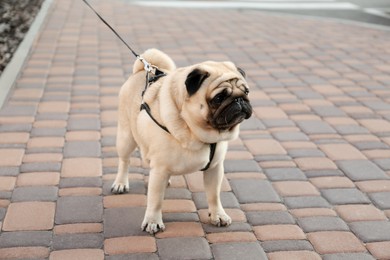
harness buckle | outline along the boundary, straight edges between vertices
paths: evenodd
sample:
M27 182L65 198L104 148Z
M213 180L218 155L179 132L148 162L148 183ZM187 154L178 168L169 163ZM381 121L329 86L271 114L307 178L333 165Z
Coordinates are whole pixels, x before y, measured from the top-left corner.
M151 73L153 69L152 65L148 63L145 59L140 56L137 56L137 60L138 58L144 65L144 70L148 72L149 73Z

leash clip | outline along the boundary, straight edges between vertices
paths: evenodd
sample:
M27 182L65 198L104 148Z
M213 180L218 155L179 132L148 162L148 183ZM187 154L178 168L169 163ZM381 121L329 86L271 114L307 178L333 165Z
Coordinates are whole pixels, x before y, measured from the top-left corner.
M144 70L148 72L149 73L151 73L153 68L152 69L152 65L149 64L145 59L140 56L137 56L137 57L144 65Z

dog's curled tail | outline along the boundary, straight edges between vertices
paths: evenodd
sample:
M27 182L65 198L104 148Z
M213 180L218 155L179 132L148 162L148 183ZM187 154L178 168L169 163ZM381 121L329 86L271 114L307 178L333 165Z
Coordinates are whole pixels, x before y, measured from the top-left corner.
M161 51L156 49L149 49L142 54L140 56L150 64L166 71L171 71L175 69L176 67L175 63L173 61L168 55ZM133 73L136 73L143 70L144 69L144 65L141 61L137 59L133 67Z

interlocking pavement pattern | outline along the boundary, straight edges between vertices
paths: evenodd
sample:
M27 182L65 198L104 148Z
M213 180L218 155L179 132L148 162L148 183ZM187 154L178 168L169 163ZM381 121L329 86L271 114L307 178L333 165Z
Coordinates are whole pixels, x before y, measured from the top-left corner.
M111 195L110 188L116 173L117 161L115 146L118 94L119 89L130 73L134 59L129 52L80 0L63 1L55 0L9 99L0 112L0 259L59 259L284 259L390 259L390 31L322 19L312 19L247 10L162 8L137 6L125 1L92 1L92 3L135 49L141 51L154 46L168 53L180 67L206 60L232 60L247 73L254 115L242 125L239 138L231 142L225 163L225 177L222 188L222 203L233 220L232 226L218 228L208 224L207 208L201 172L175 177L167 191L163 207L166 231L153 236L141 231L140 227L145 209L148 170L142 167L138 152L132 155L130 171L130 194Z

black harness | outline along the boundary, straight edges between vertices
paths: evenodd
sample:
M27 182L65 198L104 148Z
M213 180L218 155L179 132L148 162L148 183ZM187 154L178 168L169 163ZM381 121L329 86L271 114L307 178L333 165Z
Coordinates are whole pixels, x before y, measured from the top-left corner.
M154 75L150 76L151 72L146 71L146 81L145 88L142 93L142 97L143 96L147 89L151 84L155 82L162 77L166 76L166 73L163 72L157 68L155 68L155 70ZM149 116L158 126L169 134L170 134L169 130L155 119L152 114L149 105L145 102L143 101L140 107L140 111L145 110L146 112ZM205 171L209 168L214 156L217 144L218 143L211 143L213 144L209 144L210 148L209 161L205 167L201 169L201 171Z

